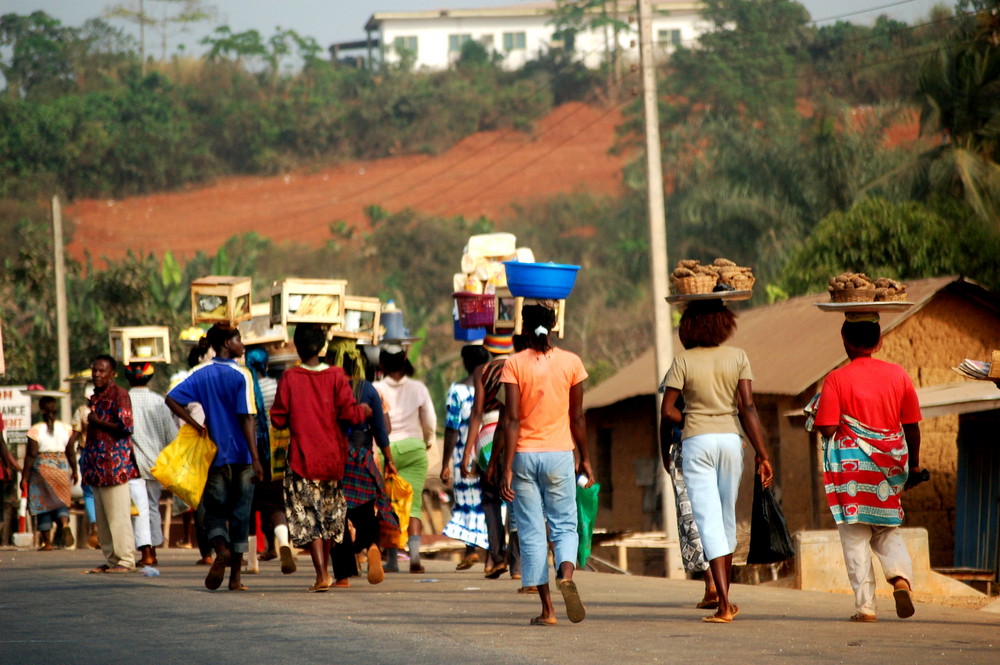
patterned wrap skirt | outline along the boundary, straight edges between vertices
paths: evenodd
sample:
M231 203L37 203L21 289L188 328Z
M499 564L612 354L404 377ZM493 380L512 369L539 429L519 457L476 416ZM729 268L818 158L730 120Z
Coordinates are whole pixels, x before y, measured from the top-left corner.
M289 469L284 478L284 492L286 507L286 515L290 538L296 547L306 548L315 540L330 540L334 543L340 543L343 539L346 518L347 504L340 486L340 481L321 481L302 478Z
M28 504L30 513L36 515L63 508L68 508L71 503L71 471L64 452L44 452L38 454L30 475Z

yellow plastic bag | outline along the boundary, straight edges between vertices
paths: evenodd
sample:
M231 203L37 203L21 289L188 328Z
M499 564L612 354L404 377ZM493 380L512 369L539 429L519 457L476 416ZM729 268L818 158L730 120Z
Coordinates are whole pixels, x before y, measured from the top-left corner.
M161 451L151 471L154 476L164 487L191 507L196 507L200 504L210 467L218 449L207 435L201 436L194 428L187 424L182 424L175 439Z
M399 521L399 528L400 532L398 546L400 548L406 548L408 544L408 532L409 515L413 497L413 489L409 482L398 475L390 475L385 478L385 490L392 504L393 509Z
M290 429L277 429L271 426L270 431L270 450L271 480L278 480L284 477L287 467L287 459L288 449L290 442Z

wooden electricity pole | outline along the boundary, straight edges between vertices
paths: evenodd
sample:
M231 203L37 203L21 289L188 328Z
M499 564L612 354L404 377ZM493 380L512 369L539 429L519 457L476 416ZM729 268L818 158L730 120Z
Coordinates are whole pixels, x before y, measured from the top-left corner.
M61 389L68 389L69 385L65 379L70 373L67 304L65 284L65 274L64 251L60 202L58 196L53 196L52 201L53 236L53 256L55 272L55 295L56 305L59 385ZM59 399L60 405L60 418L66 423L71 421L71 398Z
M648 216L650 235L650 260L654 313L656 372L657 384L672 364L672 327L670 307L666 300L668 267L664 196L653 40L652 33L652 12L650 0L637 0L646 148ZM657 467L657 476L661 499L663 528L667 539L665 554L666 577L681 578L685 576L680 554L674 492L661 460ZM657 394L657 431L659 431L661 397Z

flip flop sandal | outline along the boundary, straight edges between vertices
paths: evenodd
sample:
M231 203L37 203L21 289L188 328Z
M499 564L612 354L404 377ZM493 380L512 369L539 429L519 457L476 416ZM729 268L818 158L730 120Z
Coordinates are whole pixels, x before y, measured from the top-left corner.
M537 587L533 586L526 587L522 587L518 588L517 593L520 594L538 594Z
M89 570L83 571L84 574L94 574L105 573L109 571L110 566L106 565L101 565Z
M313 593L320 593L325 592L329 590L331 586L331 580L327 580L321 583L316 583L312 585L308 588L308 592Z
M871 622L877 622L877 617L873 614L857 613L848 618L852 622L858 622L862 623Z
M345 578L341 580L337 580L330 586L338 588L350 588L349 580Z
M249 587L245 585L241 584L236 588L229 587L229 591L239 592L242 592L249 591Z
M106 569L108 570L104 571L109 574L115 574L130 573L135 572L135 568L130 568L118 565Z
M718 609L719 600L705 601L707 600L703 600L699 602L694 606L698 609Z
M281 562L281 573L287 575L296 572L297 568L296 562L291 547L287 546L281 546L279 550Z
M367 581L373 585L381 583L384 579L384 572L380 554L377 545L373 545L369 547L367 554Z
M497 579L503 575L508 569L507 564L500 564L495 567L488 573L484 574L486 579Z
M740 609L738 605L732 604L733 610L733 618L735 619L740 613Z
M554 618L550 619L545 619L540 616L531 618L529 625L536 626L552 626L557 625L557 619Z
M731 623L733 619L726 619L712 615L713 616L702 617L701 620L702 622L711 623Z
M219 589L225 577L226 570L229 565L230 559L229 555L218 555L213 562L209 571L205 579L205 587L210 590L215 590Z
M559 583L559 588L562 594L566 607L568 617L572 623L578 623L584 620L586 615L586 611L581 599L574 581L570 580L561 580Z
M904 588L893 590L893 596L895 603L896 613L899 618L909 618L916 612L912 601L911 590Z

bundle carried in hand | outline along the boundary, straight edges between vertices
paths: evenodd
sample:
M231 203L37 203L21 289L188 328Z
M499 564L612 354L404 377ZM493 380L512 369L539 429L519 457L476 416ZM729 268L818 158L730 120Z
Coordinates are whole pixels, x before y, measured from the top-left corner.
M874 301L907 301L907 290L905 285L895 280L884 278L879 278L874 281L875 291Z
M670 276L670 282L676 294L683 295L710 293L720 284L725 285L727 290L742 291L752 289L755 280L751 268L738 266L733 261L723 258L718 258L710 265L701 265L699 260L688 259L679 261L675 269Z
M869 277L862 273L845 272L829 280L828 289L832 302L841 303L864 302L871 302L875 300L876 287Z

